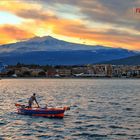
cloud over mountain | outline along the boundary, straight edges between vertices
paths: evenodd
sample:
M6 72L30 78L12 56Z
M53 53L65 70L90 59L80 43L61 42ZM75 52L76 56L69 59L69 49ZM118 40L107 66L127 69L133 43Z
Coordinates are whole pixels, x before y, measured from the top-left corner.
M121 47L133 50L140 50L140 42L139 38L140 34L140 24L139 26L140 16L135 13L135 8L140 6L139 0L135 0L131 1L127 0L93 0L95 1L89 0L42 0L36 1L32 0L28 1L27 0L13 1L5 0L0 2L0 11L13 14L22 19L21 21L16 24L8 23L14 30L9 30L3 31L7 25L1 25L2 34L4 34L0 36L2 38L0 42L2 44L10 43L11 42L18 41L23 38L31 38L32 35L39 36L50 35L67 41L79 43L105 45L113 47ZM13 38L6 38L9 33L13 32ZM22 30L22 36L16 31L18 30Z

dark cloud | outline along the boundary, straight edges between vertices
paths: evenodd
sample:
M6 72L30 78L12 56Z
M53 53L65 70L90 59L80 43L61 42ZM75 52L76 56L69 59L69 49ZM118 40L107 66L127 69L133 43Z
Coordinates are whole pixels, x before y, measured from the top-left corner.
M81 14L79 15L83 14L83 18L82 16L79 17L83 20L87 20L91 22L97 22L107 24L111 24L115 26L119 26L131 28L138 29L138 31L140 27L139 20L140 22L140 17L138 18L135 17L134 9L137 7L140 7L140 1L138 0L40 0L36 2L40 2L47 6L47 5L56 6L59 4L63 5L66 4L71 5L78 8L79 9L79 13L76 15ZM67 12L66 10L65 12Z
M85 16L87 20L92 21L103 23L112 24L116 26L119 26L126 27L130 28L138 26L139 22L138 19L135 19L134 12L134 8L138 5L138 1L134 0L135 1L127 0L97 0L99 1L89 3L82 5L81 3L81 12L86 15ZM94 6L97 5L97 7ZM92 7L94 8L91 8Z
M53 15L52 15L49 13L45 11L41 10L30 9L30 10L17 11L16 14L17 15L24 18L28 19L29 17L29 19L44 20L53 19L57 19L57 17Z
M34 19L42 19L43 20L48 18L48 15L40 12L40 11L35 10L31 9L32 10L28 10L24 11L25 10L21 11L18 11L16 14L21 17L25 18L29 19L27 18Z

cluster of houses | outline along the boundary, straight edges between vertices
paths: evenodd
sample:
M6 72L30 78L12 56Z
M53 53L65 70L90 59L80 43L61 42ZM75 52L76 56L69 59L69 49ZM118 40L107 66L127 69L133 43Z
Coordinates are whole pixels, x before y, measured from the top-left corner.
M50 67L46 69L44 69L43 65L40 69L40 67L32 68L26 66L22 67L12 66L13 67L6 66L1 63L0 64L0 76L3 77L124 77L128 78L131 77L135 77L140 78L140 66L129 66L119 65L101 64L95 65L77 66L68 66L70 67L64 66L54 67Z

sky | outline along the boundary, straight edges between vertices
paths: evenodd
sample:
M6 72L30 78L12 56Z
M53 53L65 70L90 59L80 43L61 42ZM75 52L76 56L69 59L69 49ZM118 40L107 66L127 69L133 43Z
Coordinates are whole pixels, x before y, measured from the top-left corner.
M136 12L136 8L140 8L140 0L0 0L0 44L7 44L29 39L35 36L51 36L63 40L71 42L92 45L100 45L112 47L118 47L132 50L136 50L140 51L140 13Z

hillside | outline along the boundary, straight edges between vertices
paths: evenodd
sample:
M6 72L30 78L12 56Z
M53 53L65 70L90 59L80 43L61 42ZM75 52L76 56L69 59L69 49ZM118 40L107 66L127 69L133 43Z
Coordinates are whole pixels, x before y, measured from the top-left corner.
M106 64L120 65L140 65L140 55L135 55L137 56L133 56L121 59L109 61L103 62L100 62Z
M46 37L35 37L31 39L15 43L3 45L0 46L0 61L2 61L7 64L14 65L18 63L18 62L26 64L36 64L45 65L47 64L52 65L76 65L91 64L108 61L116 59L126 58L127 57L136 55L137 53L134 51L118 48L114 48L103 46L96 45L96 46L72 43L60 40L49 36L44 36Z

